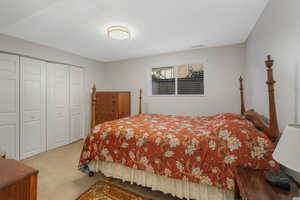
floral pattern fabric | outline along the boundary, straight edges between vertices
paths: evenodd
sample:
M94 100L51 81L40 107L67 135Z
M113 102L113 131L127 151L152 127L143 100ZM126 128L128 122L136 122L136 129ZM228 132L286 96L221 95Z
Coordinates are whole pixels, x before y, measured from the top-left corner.
M86 138L80 159L79 167L87 165L92 160L99 160L119 163L131 168L150 171L157 175L166 176L172 178L219 187L224 187L231 190L234 190L234 179L233 168L236 166L242 166L257 169L278 169L277 163L273 160L271 155L274 150L274 145L265 134L256 129L251 122L247 120L242 116L234 114L220 114L208 117L197 117L151 114L144 114L107 122L95 126L93 132Z

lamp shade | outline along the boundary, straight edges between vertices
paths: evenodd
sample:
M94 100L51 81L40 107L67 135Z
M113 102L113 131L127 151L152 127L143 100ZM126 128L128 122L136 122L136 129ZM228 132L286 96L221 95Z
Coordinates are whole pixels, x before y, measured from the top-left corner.
M288 125L284 130L284 131L279 141L273 154L273 158L278 162L288 168L293 170L297 172L300 172L300 125Z

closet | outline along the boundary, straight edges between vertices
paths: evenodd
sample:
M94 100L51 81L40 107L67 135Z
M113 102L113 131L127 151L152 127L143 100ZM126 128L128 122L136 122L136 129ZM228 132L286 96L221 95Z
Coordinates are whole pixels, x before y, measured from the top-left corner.
M29 58L15 55L0 53L0 148L5 150L8 158L23 159L51 149L59 147L81 139L84 134L83 81L84 70L82 68L48 62L37 59Z
M46 62L41 61L22 57L20 59L20 126L20 160L42 152L46 150Z
M49 63L47 66L47 127L47 150L52 149L69 143L69 136L70 138L69 129L69 84L69 67L65 65L55 64Z
M19 68L20 70L19 61L19 57L12 55L0 54L0 148L5 150L8 156L14 158L19 159L19 119L20 115L19 110Z
M83 137L84 129L84 125L80 122L84 121L84 117L83 112L84 114L84 108L83 106L84 104L82 96L84 95L83 90L83 70L80 68L74 67L70 67L70 128L71 126L70 133L70 141L71 143L76 141Z

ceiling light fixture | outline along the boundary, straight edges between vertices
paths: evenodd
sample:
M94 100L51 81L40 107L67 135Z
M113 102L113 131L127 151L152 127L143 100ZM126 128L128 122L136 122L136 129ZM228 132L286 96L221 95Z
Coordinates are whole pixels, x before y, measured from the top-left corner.
M129 31L127 27L121 26L111 26L107 28L107 33L109 38L117 40L126 40L130 39L130 35L131 36Z

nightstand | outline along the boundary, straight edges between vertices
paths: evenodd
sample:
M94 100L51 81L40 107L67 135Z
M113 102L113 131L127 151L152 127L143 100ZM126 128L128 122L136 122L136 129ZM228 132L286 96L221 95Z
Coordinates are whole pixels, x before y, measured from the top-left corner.
M294 181L290 180L291 187L291 191L290 192L270 185L270 184L265 181L265 172L262 170L256 170L245 168L239 167L237 168L236 168L234 172L236 177L237 186L239 191L240 198L244 200L292 200L293 197L299 197L299 189L297 185Z

